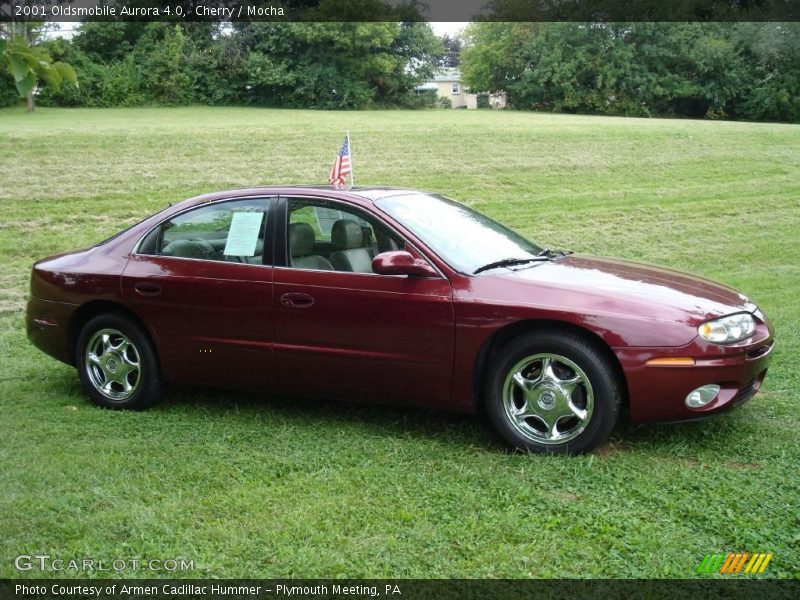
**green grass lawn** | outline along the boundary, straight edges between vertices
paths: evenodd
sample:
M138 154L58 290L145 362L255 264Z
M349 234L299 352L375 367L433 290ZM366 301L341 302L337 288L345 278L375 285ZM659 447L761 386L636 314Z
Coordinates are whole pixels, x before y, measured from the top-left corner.
M185 558L195 560L194 577L691 577L705 554L738 551L775 553L764 576L800 578L800 417L798 413L800 349L800 126L566 116L509 112L461 111L319 112L246 109L153 109L0 111L0 577L17 577L11 561L19 554L46 554L62 558ZM93 243L171 203L203 192L256 184L324 182L347 127L351 131L356 182L408 186L440 192L466 202L548 246L647 261L689 271L732 285L751 296L772 318L779 343L762 393L738 410L702 424L618 426L610 442L593 455L576 458L528 456L505 452L479 418L407 409L375 407L207 390L177 390L155 409L141 413L103 411L89 403L73 370L35 350L25 339L23 320L30 264L37 258Z

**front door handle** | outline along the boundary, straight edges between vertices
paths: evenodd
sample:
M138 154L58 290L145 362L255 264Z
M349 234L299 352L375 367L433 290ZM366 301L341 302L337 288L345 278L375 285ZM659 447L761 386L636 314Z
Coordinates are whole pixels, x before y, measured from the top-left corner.
M161 286L155 283L151 282L138 282L134 285L134 289L136 293L142 296L156 296L161 294L162 290Z
M285 293L280 298L281 304L290 308L308 308L313 306L315 300L313 296L303 293Z

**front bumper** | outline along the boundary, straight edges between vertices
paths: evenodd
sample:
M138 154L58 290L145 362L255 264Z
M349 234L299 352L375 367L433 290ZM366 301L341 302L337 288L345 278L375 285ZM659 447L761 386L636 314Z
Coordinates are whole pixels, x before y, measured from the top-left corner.
M637 422L656 422L700 419L739 406L754 396L760 388L766 375L775 343L770 332L765 327L752 343L736 347L721 347L695 341L686 348L654 349L635 348L622 350L618 352L628 384L631 420ZM721 390L710 403L700 408L690 408L685 403L686 396L695 389L706 384L718 384ZM646 365L648 360L669 355L690 357L694 359L694 366Z

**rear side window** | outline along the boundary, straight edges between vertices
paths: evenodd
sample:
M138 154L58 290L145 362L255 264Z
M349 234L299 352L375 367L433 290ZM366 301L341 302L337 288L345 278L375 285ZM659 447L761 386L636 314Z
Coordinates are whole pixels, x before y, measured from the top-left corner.
M267 217L270 201L265 198L226 201L207 205L182 213L163 223L147 236L140 248L140 253L191 259L256 264L263 264L268 240L266 234Z

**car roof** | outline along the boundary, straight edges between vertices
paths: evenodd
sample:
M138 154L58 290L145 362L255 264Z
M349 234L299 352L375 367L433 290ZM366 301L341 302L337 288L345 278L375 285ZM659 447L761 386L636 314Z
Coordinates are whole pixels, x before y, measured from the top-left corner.
M422 194L427 193L420 190L405 188L399 188L383 186L375 187L353 188L352 193L374 201L383 198L402 195L415 194Z
M307 193L313 195L323 195L343 199L348 197L357 196L373 202L382 198L400 195L425 193L418 190L398 187L384 186L356 186L345 189L338 189L330 185L277 185L275 186L262 186L221 191L205 194L188 199L180 204L197 204L242 196L267 195L290 195Z

